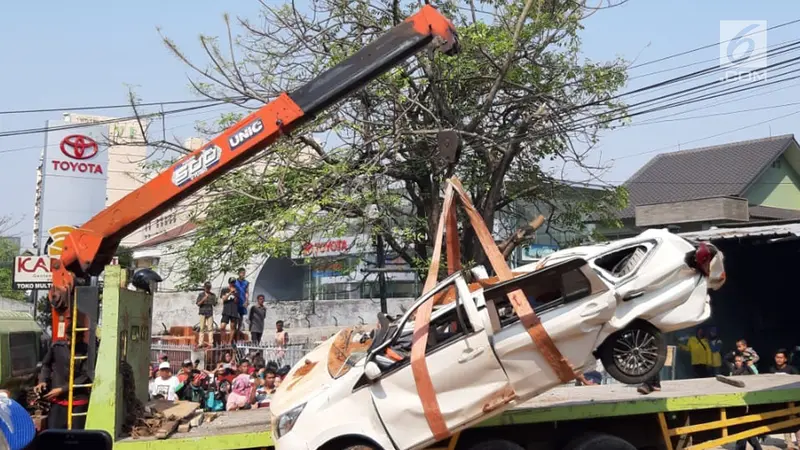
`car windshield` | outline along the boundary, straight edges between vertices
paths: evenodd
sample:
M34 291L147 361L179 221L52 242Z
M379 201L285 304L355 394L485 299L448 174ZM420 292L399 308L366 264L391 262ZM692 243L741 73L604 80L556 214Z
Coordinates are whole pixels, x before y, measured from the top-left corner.
M361 360L367 355L367 351L360 351L351 353L346 360L338 370L333 378L337 379L345 374Z

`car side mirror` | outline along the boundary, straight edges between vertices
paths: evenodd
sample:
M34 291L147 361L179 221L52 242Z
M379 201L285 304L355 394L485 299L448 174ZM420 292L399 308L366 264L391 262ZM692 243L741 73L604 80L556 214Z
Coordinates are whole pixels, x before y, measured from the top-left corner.
M366 363L364 371L365 376L371 381L374 381L381 377L382 372L378 364L374 361L370 361Z

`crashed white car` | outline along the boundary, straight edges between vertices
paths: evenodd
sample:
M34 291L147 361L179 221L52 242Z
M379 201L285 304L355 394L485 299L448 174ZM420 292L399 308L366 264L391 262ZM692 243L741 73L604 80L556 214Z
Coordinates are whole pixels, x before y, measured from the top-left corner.
M666 343L662 333L693 326L710 318L709 289L718 289L724 282L722 254L709 245L697 246L665 230L649 230L634 238L556 252L533 265L515 269L515 279L502 282L492 281L481 268L454 273L421 298L401 317L393 320L379 314L380 328L368 334L346 329L322 344L292 369L271 402L273 436L277 449L421 449L435 442L420 401L410 363L414 311L430 298L450 293L454 301L435 307L431 319L426 361L447 428L453 433L475 424L561 384L559 378L541 354L509 304L506 293L521 288L562 355L577 369L592 367L598 357L610 375L625 383L639 383L655 375L665 363ZM499 402L497 393L507 393Z

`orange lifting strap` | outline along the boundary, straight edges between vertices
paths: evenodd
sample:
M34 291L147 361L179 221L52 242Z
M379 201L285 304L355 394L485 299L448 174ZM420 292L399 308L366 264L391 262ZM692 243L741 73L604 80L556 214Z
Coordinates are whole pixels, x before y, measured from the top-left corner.
M423 294L434 288L437 283L443 236L447 230L447 256L448 272L452 273L461 269L455 205L455 193L457 193L479 240L500 282L514 278L512 272L482 218L471 202L458 179L454 177L448 180L433 250L431 265L424 285ZM436 397L435 390L427 367L425 355L431 315L435 299L431 298L419 307L415 315L415 323L411 353L411 367L425 416L431 430L437 440L445 439L450 435ZM558 350L520 288L507 294L515 312L536 346L563 384L573 380L576 376L571 366Z

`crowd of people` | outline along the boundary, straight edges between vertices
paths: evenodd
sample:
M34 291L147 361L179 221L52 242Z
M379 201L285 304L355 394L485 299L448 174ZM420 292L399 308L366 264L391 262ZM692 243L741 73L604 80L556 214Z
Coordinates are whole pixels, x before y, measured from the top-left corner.
M280 367L276 361L266 362L262 354L251 355L251 359L245 358L235 361L232 352L226 352L222 361L214 367L201 367L201 361L185 360L177 373L173 373L172 366L166 355L162 356L158 364L152 368L149 389L151 399L186 400L200 403L206 411L229 411L269 406L270 397L289 370L289 366ZM249 283L245 278L246 272L244 268L239 268L237 277L230 278L227 285L218 295L214 293L210 282L205 282L195 301L199 317L198 349L213 347L214 310L221 300L222 306L219 321L220 343L224 346L243 339L242 328L246 318L251 342L260 343L263 337L266 314L265 297L260 293L248 311L247 306L250 302ZM266 356L283 361L283 351L289 343L289 336L283 325L283 321L278 320L276 324L274 343L277 350Z
M245 358L235 361L233 355L229 352L224 355L224 362L220 362L216 367L200 368L200 361L185 360L177 373L173 373L169 360L163 355L157 367L152 369L149 390L151 400L162 398L170 401L183 400L199 403L205 411L231 411L269 407L271 397L289 371L289 366L280 367L273 361L267 362L258 354L253 355L253 360Z
M250 300L249 293L249 282L245 279L246 271L242 267L238 271L238 277L229 279L227 287L222 289L219 297L212 292L212 283L204 282L203 291L198 294L195 302L198 307L199 325L198 348L206 348L213 345L214 308L221 299L222 307L219 330L222 345L229 344L235 340L241 340L243 324L246 317L250 336L250 341L260 343L263 336L266 314L265 297L262 293L256 297L256 303L247 309ZM276 325L275 346L282 347L288 345L288 334L283 328L283 321L278 321Z

